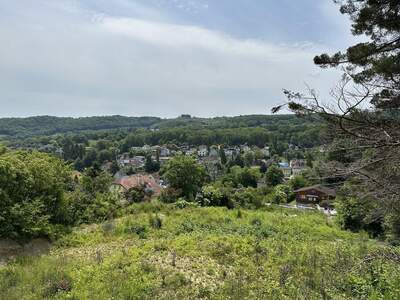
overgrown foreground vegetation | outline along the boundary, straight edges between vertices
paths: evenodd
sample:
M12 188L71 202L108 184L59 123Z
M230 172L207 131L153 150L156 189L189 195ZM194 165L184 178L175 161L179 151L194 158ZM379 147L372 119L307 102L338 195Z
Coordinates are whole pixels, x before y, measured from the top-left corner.
M176 204L164 205L156 203L135 204L128 216L101 224L81 227L57 241L49 254L34 258L21 258L0 268L0 299L223 299L400 299L400 252L398 248L390 248L368 239L365 234L355 234L338 229L331 220L319 213L271 208L256 211L244 210L229 210L225 208L178 208Z

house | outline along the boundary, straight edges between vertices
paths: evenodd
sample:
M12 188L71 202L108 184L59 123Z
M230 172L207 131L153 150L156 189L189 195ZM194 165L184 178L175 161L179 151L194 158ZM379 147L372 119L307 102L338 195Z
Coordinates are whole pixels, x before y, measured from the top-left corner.
M45 144L47 145L43 145L38 148L38 150L42 152L46 152L50 153L55 151L56 149L56 147L54 145L50 144Z
M191 148L184 153L188 156L192 156L197 154L197 149L195 148Z
M281 162L277 165L279 165L279 169L282 170L283 174L284 174L284 178L290 178L291 174L292 174L292 170L288 163L284 162Z
M125 167L140 168L144 166L145 164L145 157L143 156L139 156L129 157L129 155L124 154L118 159L118 163L120 167Z
M306 171L306 160L300 159L290 160L290 166L292 170L292 175L295 176L301 174L305 169Z
M63 157L64 153L63 149L59 147L55 150L55 154L60 157Z
M297 203L300 204L312 205L329 206L329 202L331 202L335 199L336 195L335 190L326 187L322 185L315 185L313 186L305 187L294 191L296 198Z
M218 147L214 146L212 146L211 148L210 146L209 156L214 157L219 157L219 151Z
M150 151L151 150L151 146L147 145L143 145L145 146L142 146L142 150L145 151Z
M199 157L204 157L208 156L208 147L206 145L203 145L199 146L197 153Z
M223 150L227 159L230 160L231 160L236 156L236 152L235 149L229 148L230 149L225 149Z
M270 156L270 148L267 146L265 146L265 147L261 149L261 154L262 152L263 156L268 157Z
M125 176L116 180L112 184L112 190L120 193L124 193L128 191L133 188L137 187L144 186L146 190L156 196L160 194L162 190L162 188L155 178L151 175L141 174L136 174L131 176Z
M166 147L160 147L159 152L159 156L162 157L166 157L170 156L170 150Z
M245 153L251 150L251 148L246 144L240 146L240 150L244 153Z

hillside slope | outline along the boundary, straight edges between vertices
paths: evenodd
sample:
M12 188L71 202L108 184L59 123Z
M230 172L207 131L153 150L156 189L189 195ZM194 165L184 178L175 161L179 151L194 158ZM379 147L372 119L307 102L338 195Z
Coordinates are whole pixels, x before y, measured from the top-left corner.
M206 118L183 117L167 119L163 119L156 117L137 117L115 116L101 116L76 118L66 117L40 116L24 118L0 118L0 136L22 138L43 135L49 135L63 133L69 133L85 131L91 131L119 129L153 128L157 129L182 128L198 129L203 128L214 129L248 127L264 127L270 130L274 130L283 126L292 125L300 126L311 122L310 120L297 118L293 115L250 115L248 116Z
M319 213L272 209L262 211L228 210L224 208L194 208L178 209L173 206L163 206L159 204L141 204L133 207L131 215L99 225L92 225L80 228L58 241L49 254L38 258L25 258L0 269L0 299L226 299L400 299L400 284L399 251L379 245L362 235L341 231Z

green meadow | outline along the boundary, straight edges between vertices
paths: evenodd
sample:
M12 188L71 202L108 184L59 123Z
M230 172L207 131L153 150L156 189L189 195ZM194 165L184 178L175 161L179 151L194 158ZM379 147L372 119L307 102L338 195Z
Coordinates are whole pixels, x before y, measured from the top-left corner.
M351 233L339 229L332 220L317 212L309 212L272 207L259 210L229 210L225 208L206 208L188 207L184 208L152 202L133 205L127 216L96 225L88 225L77 228L54 243L49 253L36 257L21 257L0 268L0 299L239 299L400 299L400 251L370 239L363 233Z

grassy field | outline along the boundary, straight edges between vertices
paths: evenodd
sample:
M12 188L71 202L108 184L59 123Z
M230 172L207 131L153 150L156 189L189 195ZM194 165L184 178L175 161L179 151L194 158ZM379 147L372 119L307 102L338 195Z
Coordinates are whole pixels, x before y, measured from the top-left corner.
M400 299L400 251L370 240L363 234L356 234L342 231L322 214L275 208L255 211L241 210L228 210L224 208L194 208L176 209L174 205L148 204L135 205L127 217L97 225L92 225L79 228L55 243L49 254L34 258L21 258L0 269L0 299L202 299Z

